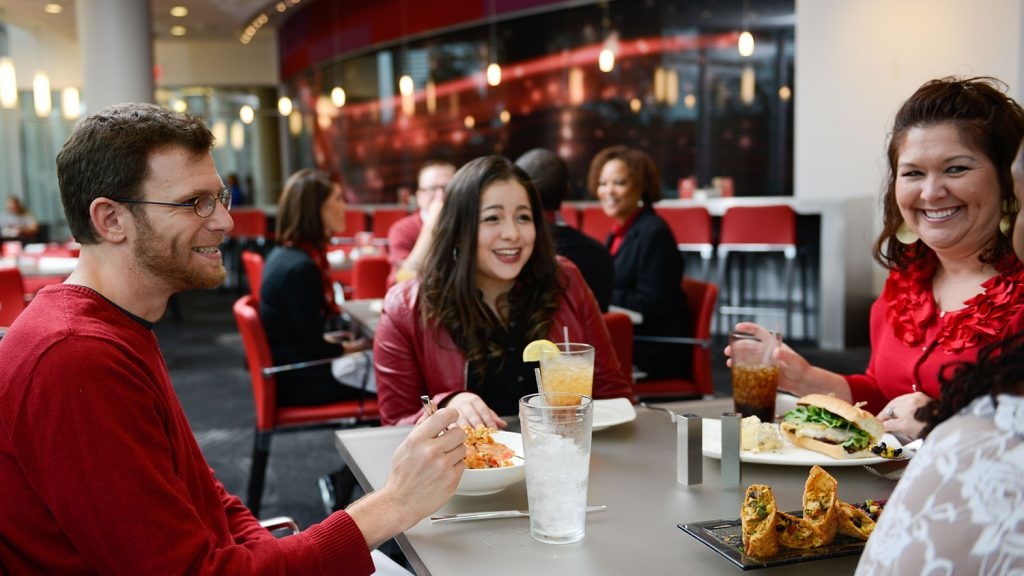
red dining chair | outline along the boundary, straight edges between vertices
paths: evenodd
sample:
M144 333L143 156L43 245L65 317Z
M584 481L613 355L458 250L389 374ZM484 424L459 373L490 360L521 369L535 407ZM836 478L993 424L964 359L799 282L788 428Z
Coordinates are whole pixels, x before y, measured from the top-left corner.
M226 250L226 256L225 260L233 271L233 285L240 290L244 265L241 258L241 253L246 250L263 252L268 236L268 221L266 213L262 209L254 208L234 208L230 213L234 224L232 229L228 234L228 241L225 246Z
M779 314L785 316L785 335L793 336L792 321L795 296L795 277L798 258L796 215L792 208L786 205L769 205L765 206L734 206L725 211L721 221L719 242L717 249L718 264L717 281L721 288L722 302L718 310L722 323L723 334L731 328L730 319L737 316L755 317L759 314ZM758 260L766 256L777 256L781 254L784 264L780 285L783 292L783 302L747 297L744 279L748 271L753 278L758 268ZM807 292L805 284L801 299L804 336L808 334ZM757 292L764 293L756 279L753 283ZM737 282L733 283L733 276L738 276Z
M579 229L581 220L579 207L575 204L565 202L561 204L559 211L565 223L570 226Z
M611 338L611 342L621 366L623 374L627 381L633 384L635 380L633 376L633 345L634 331L632 322L629 316L620 312L604 312L603 317Z
M614 222L612 218L606 215L601 207L597 205L590 205L581 207L580 212L580 230L605 245L608 235Z
M390 227L396 222L410 213L404 206L398 208L378 208L374 209L371 215L372 225L371 231L376 243L380 243L379 241L386 243Z
M26 305L26 290L20 270L16 267L0 268L0 326L10 326L18 315L23 311Z
M713 317L718 296L718 288L715 284L683 277L682 288L687 297L688 315L688 331L693 337L656 337L634 336L634 346L646 341L652 341L677 343L688 347L689 351L685 352L690 358L690 373L684 377L653 380L640 380L635 383L636 394L642 400L660 400L699 397L711 398L715 392L712 377L710 348L712 344L711 330Z
M696 253L701 259L700 278L707 281L714 250L711 214L702 206L661 206L655 205L655 212L666 221L672 231L677 243L678 250L682 253Z
M244 250L241 255L243 267L249 284L249 293L253 296L254 300L258 302L259 300L264 263L264 259L262 255L254 251Z
M380 255L372 255L368 256L362 256L352 263L352 273L353 299L364 299L383 298L387 292L387 280L391 267L387 257Z
M367 231L367 212L359 208L349 206L346 210L346 223L344 231L334 234L331 239L332 244L350 245L354 243L355 236L360 233Z
M233 312L240 332L252 383L256 420L253 453L247 497L247 503L254 516L258 517L273 434L306 430L380 424L376 397L369 397L322 405L279 407L276 402L276 374L287 371L299 370L332 362L335 358L330 358L279 366L274 365L264 329L259 316L259 305L251 295L244 295L234 303Z

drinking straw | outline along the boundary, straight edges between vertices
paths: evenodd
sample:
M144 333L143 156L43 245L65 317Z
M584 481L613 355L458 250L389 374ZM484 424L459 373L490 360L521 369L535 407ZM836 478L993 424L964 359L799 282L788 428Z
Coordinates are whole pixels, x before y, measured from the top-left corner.
M534 370L537 384L538 388L538 392L543 393L544 391L542 384L541 373L539 368L535 368Z
M565 324L563 327L563 334L567 353L569 350L569 335L568 328Z

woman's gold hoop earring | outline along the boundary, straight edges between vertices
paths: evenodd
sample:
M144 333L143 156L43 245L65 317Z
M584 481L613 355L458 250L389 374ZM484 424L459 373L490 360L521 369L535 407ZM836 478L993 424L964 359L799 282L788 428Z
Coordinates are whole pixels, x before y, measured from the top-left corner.
M1005 236L1009 236L1012 226L1013 214L1019 210L1016 199L1011 200L1003 200L1003 214L999 222L999 231Z
M898 241L904 244L908 245L916 243L919 239L918 234L908 225L906 221L903 221L897 230L895 236Z
M1005 236L1009 236L1011 228L1011 218L1009 214L1004 214L999 222L999 229L1001 233Z

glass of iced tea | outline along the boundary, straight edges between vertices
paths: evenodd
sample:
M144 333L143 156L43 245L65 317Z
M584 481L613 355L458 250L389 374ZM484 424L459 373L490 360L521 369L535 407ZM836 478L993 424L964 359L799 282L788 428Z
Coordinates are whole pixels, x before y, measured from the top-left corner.
M541 381L542 393L560 392L592 396L594 363L594 347L588 344L578 343L556 343L558 351L545 349L541 351L540 360ZM579 398L567 397L570 402Z
M778 345L778 341L774 334L762 339L749 333L734 330L728 334L732 361L731 376L735 411L747 416L756 415L763 422L773 422L775 417L775 404L779 375L779 369L773 357L773 351Z

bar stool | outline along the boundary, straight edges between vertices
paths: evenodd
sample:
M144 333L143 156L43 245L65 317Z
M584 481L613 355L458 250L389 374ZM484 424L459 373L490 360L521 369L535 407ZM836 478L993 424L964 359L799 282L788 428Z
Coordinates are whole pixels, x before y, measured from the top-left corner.
M702 206L661 206L655 205L655 212L664 219L671 229L676 240L678 249L682 254L692 253L697 254L701 258L700 279L707 282L714 251L712 228L712 217L706 208Z
M759 314L779 314L785 316L785 335L792 336L792 319L795 296L794 291L796 268L798 264L798 252L795 212L787 205L771 205L767 206L737 206L727 209L721 220L720 237L717 249L718 267L717 274L721 292L721 303L718 309L723 334L731 328L730 320L736 316L755 316ZM756 291L762 288L756 281L757 264L755 257L780 253L784 260L782 284L785 293L782 305L773 305L778 302L756 297ZM800 300L803 323L803 337L808 338L808 300L805 280ZM754 275L755 297L746 299L744 277L747 269ZM734 286L731 280L732 272L738 272L739 278L738 285ZM741 260L738 270L732 263ZM801 266L801 278L805 279L805 271Z

